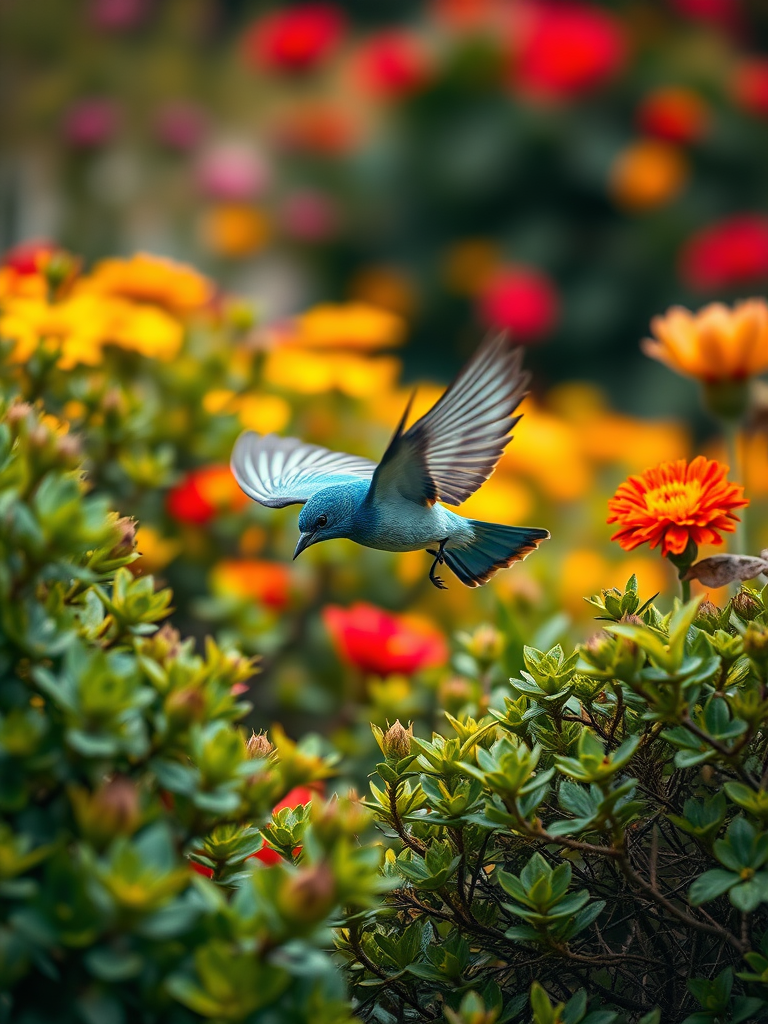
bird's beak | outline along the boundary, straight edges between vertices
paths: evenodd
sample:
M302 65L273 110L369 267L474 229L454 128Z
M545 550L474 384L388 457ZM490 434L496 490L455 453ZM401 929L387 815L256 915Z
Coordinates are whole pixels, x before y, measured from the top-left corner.
M296 546L293 557L294 560L300 555L302 551L313 543L315 536L315 531L311 532L303 532L301 533Z

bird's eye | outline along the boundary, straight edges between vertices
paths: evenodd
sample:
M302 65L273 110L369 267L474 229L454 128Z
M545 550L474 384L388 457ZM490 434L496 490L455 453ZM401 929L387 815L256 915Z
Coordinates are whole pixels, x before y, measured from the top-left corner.
M320 515L316 521L316 528L324 527L327 523L327 516L324 514Z

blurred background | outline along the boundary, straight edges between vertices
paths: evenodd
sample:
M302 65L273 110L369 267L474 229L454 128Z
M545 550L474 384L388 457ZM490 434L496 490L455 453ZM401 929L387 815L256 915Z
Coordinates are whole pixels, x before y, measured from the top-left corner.
M252 691L257 726L284 717L295 732L321 723L345 752L369 748L368 720L431 719L435 708L483 710L482 647L468 639L448 670L450 636L492 619L506 632L506 673L519 670L523 641L545 649L559 639L584 637L596 628L584 597L638 574L642 599L675 585L667 563L646 549L627 555L609 542L606 502L625 475L698 451L725 459L724 441L701 409L698 386L642 355L638 344L665 309L764 294L768 280L768 11L766 0L356 0L270 4L239 0L5 0L0 6L0 249L7 250L5 287L20 312L3 325L18 340L39 246L51 242L82 256L89 306L58 305L73 317L74 353L51 369L19 371L18 393L37 399L85 439L91 479L121 512L139 519L137 574L153 572L176 589L176 623L200 639L209 631L262 658L263 675ZM245 502L225 469L232 443L242 428L285 433L378 458L416 380L418 413L429 405L488 330L501 328L526 346L533 390L513 443L494 478L461 510L476 518L548 527L554 540L481 591L432 589L424 553L396 557L334 541L289 562L296 536L295 508L277 514ZM743 434L740 477L752 502L744 551L768 547L766 397ZM153 303L154 325L82 341L82 319L105 312L94 294ZM99 262L139 251L172 257L199 269L188 277L152 264ZM417 618L383 619L372 607Z
M507 326L527 345L538 388L575 378L597 380L629 411L651 414L695 408L695 391L640 356L637 343L654 315L676 301L688 305L760 292L768 280L768 7L763 0L618 0L585 4L561 0L346 0L302 4L212 0L4 0L0 24L3 155L0 165L0 247L28 238L52 238L91 259L143 249L186 259L259 306L266 320L301 310L314 301L361 298L394 310L408 320L407 376L450 377L487 327Z

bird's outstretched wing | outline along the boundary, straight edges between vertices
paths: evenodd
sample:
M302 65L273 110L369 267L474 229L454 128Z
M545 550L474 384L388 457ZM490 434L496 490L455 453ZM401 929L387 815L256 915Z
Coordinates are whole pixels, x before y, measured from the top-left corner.
M376 467L375 463L365 458L329 450L323 447L306 443L296 438L262 435L248 430L237 439L231 458L231 469L242 490L258 503L273 508L281 508L293 504L303 504L317 491L324 487L359 479L370 479Z
M458 505L475 492L494 470L510 437L510 432L521 417L512 415L526 393L530 375L522 372L522 349L512 346L506 335L502 334L486 341L434 406L406 431L405 426L409 405L373 477L371 496L376 500L386 500L386 496L395 492L416 503L430 505L438 500Z

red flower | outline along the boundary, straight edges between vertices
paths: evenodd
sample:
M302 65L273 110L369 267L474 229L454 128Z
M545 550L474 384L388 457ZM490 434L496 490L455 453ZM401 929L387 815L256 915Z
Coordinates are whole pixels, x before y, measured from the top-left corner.
M187 474L183 480L169 491L166 500L166 506L169 514L179 522L200 526L205 525L219 513L223 511L235 511L243 507L248 499L238 486L228 467L215 465L195 470Z
M390 98L400 98L413 94L425 86L431 76L431 62L427 51L420 37L414 33L401 30L392 30L374 35L361 45L354 58L354 77L364 90L375 95Z
M707 291L765 282L768 278L768 216L761 214L739 214L704 228L692 236L682 249L680 256L680 275L686 284L696 290Z
M741 64L736 70L731 87L732 94L735 102L750 114L761 117L768 117L768 59L762 58L756 58Z
M522 343L536 342L552 332L558 319L559 309L559 298L553 283L546 275L535 269L523 267L505 267L494 273L480 294L478 312L482 321L491 328L510 330L515 340Z
M246 58L255 65L268 70L292 73L305 72L315 68L331 54L340 41L345 29L345 19L341 10L331 3L307 3L281 10L275 10L257 21L247 32L244 41Z
M686 88L670 87L656 90L647 95L639 105L637 113L638 127L645 133L670 141L682 143L690 143L699 139L706 133L709 122L709 112L707 104L695 91Z
M6 251L0 261L2 265L11 269L19 276L28 276L37 274L43 270L46 263L51 254L56 251L56 246L51 242L40 240L22 242Z
M444 665L448 657L448 648L444 637L433 625L412 617L393 615L367 603L359 602L346 609L338 606L327 606L323 611L323 619L341 658L364 672L384 676L396 673L409 675L425 668Z
M684 459L663 463L625 481L610 501L608 523L618 522L621 528L610 538L618 541L623 549L629 551L646 542L652 549L662 544L661 555L683 555L690 540L697 545L722 543L721 532L733 532L738 518L733 511L749 504L743 496L743 487L729 482L726 478L728 467L699 455L689 465Z
M699 20L730 29L737 29L741 27L743 22L740 0L670 0L671 6L680 14L694 20Z
M601 85L616 75L627 61L627 45L623 27L617 18L601 8L579 3L558 4L544 3L531 8L532 19L529 31L523 38L514 73L515 82L523 92L546 97L566 97L583 93Z

